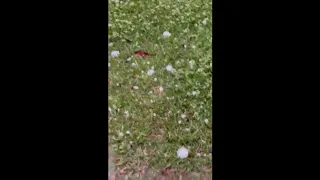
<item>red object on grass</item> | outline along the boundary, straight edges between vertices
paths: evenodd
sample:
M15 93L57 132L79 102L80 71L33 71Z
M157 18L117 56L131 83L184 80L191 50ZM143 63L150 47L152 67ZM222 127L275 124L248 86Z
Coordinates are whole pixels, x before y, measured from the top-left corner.
M140 50L136 51L135 52L135 56L139 57L143 57L154 56L144 51Z

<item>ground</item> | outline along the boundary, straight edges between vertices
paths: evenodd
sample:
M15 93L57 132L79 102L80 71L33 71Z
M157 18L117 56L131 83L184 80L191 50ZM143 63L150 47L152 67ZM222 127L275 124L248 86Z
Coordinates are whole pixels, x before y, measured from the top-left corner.
M212 0L149 0L145 1L131 0L122 1L118 0L110 0L108 13L109 73L109 88L108 92L109 102L109 114L108 118L109 126L110 174L113 179L115 167L118 173L126 176L141 175L158 177L175 172L178 179L184 177L183 172L199 172L206 175L211 168L212 128ZM179 159L177 152L180 147L185 147L188 151L188 157Z

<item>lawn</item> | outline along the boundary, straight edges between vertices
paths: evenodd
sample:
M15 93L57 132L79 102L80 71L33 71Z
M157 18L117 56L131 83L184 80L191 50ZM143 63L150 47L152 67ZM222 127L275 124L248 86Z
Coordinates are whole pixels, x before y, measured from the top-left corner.
M109 87L108 91L109 103L109 143L111 154L110 161L112 165L118 168L121 174L131 174L140 173L147 169L153 172L160 172L167 168L180 172L195 172L211 168L212 148L212 0L149 0L145 1L131 0L109 0L108 4L109 8L108 14L109 74ZM189 154L177 154L178 149L184 147ZM151 54L145 56L144 52Z

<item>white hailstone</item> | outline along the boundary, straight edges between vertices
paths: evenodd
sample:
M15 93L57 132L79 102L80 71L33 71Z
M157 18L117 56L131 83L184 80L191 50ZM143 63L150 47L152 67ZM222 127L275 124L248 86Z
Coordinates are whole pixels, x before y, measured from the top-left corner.
M118 57L120 53L119 51L112 51L111 54L112 57Z
M137 66L137 64L133 63L132 62L132 66Z
M202 143L206 143L203 139L202 141L201 139Z
M112 109L110 107L108 108L109 112L112 112Z
M154 118L156 115L156 113L153 113Z
M172 72L173 71L173 67L171 65L167 65L166 68L166 70Z
M200 157L201 157L201 154L200 153L196 153L197 156Z
M148 60L147 64L149 65L150 63Z
M178 124L181 124L183 122L180 120L179 119Z
M193 69L194 63L193 59L192 61L189 61L189 65L191 69Z
M110 67L110 63L108 63L108 67Z
M202 24L206 25L207 24L207 20L206 19L202 21Z
M157 81L157 78L154 78L154 81Z
M127 111L124 112L125 116L125 117L129 117L129 112Z
M150 76L154 73L154 69L150 69L147 71L147 75Z
M203 154L204 157L206 157L206 154Z
M116 86L119 86L119 83L116 83Z
M130 144L133 144L133 141L130 141Z
M190 46L194 49L197 47L194 45Z
M137 86L133 86L133 89L139 89L139 87Z
M187 48L187 45L184 45L184 48Z
M164 88L163 90L163 87L159 87L159 91L160 93L163 92Z
M109 43L108 46L112 47L113 45L113 43Z
M181 159L188 157L188 149L184 148L186 147L182 147L178 149L177 154L178 158L182 158Z
M128 62L131 61L132 58L130 57L128 58L127 59Z
M119 136L122 137L125 135L121 132L119 132Z
M192 91L192 95L196 95L198 93L196 91Z
M187 115L183 113L182 115L181 113L181 118L184 119L188 116Z
M131 131L126 131L126 135L127 133L129 136L130 132Z
M205 119L204 121L207 125L209 123L208 119Z
M152 103L155 101L151 100L149 101Z
M163 36L166 37L166 38L171 36L171 33L167 31L165 31L164 33L163 31Z
M185 131L188 132L191 130L189 128L185 128Z

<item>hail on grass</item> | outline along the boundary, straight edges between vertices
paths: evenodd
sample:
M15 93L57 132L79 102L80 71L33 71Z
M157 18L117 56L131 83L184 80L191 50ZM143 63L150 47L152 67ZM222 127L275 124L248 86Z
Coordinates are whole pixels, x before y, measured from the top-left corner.
M137 86L133 86L133 89L137 89L136 90L140 88Z
M182 115L181 113L181 118L184 119L188 116L184 113Z
M127 119L129 116L129 112L127 111L125 111L124 114Z
M204 121L207 125L209 123L208 119L205 119Z
M174 69L173 68L171 65L167 65L166 68L167 71L172 72L173 72Z
M188 149L184 148L186 147L182 147L178 149L177 154L178 158L182 158L181 159L188 157Z
M119 51L112 51L111 54L112 57L118 57L120 53Z
M189 65L192 70L195 63L192 59L190 62L189 60Z
M147 71L147 75L150 76L155 72L153 67Z
M119 132L119 137L123 137L125 135L121 132Z
M163 36L166 38L171 36L171 33L167 31L165 31L164 33L163 31Z

